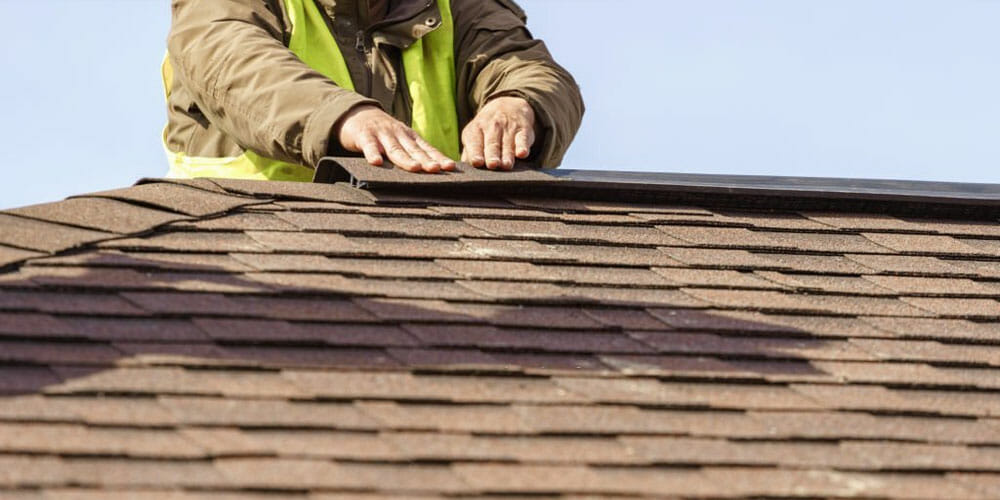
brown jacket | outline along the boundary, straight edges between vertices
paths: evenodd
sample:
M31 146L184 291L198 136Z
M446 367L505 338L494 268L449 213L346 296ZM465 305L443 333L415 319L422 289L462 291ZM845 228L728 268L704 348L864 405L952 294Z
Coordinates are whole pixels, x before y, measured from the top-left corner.
M172 0L173 23L167 40L174 76L168 107L167 148L190 155L214 157L237 156L246 148L268 157L310 166L341 147L330 131L348 109L365 102L376 104L405 123L410 123L410 100L402 73L401 51L439 24L437 3L431 0L394 0L379 2L385 19L369 19L368 0L317 0L347 62L358 93L345 90L305 65L286 48L291 31L282 0ZM534 107L541 132L532 154L541 166L558 167L580 124L584 109L578 86L568 72L555 63L542 41L534 40L526 28L524 12L511 0L451 0L455 29L459 124L464 127L487 100L504 94L524 97Z

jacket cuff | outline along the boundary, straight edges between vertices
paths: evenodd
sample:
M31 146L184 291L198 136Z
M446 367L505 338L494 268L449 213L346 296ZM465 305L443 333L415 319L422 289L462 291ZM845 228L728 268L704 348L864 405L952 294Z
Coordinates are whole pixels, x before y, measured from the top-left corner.
M336 151L341 149L338 139L334 136L334 127L347 112L360 105L370 105L381 106L377 101L352 92L344 92L343 94L335 96L322 103L309 117L306 121L303 132L303 143L302 154L307 166L314 168L329 151Z

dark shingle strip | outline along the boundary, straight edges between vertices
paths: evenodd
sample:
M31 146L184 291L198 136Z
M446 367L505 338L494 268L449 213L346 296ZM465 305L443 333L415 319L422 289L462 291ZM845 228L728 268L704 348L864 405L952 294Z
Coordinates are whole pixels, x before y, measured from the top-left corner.
M171 222L190 219L187 216L109 199L97 198L71 198L63 201L8 210L7 213L40 220L120 234L142 233L158 226Z

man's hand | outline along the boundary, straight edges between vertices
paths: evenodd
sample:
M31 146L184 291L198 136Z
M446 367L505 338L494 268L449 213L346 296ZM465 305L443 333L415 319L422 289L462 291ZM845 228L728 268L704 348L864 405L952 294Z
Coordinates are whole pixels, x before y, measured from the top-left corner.
M433 172L454 170L456 163L428 143L410 128L375 106L363 105L350 110L341 120L337 134L343 148L349 151L362 153L370 164L380 166L384 163L383 154L395 165L410 172Z
M518 97L499 97L490 100L481 108L473 120L467 125L462 134L463 151L461 160L478 168L511 170L516 159L524 159L528 157L535 140L535 112L527 101Z

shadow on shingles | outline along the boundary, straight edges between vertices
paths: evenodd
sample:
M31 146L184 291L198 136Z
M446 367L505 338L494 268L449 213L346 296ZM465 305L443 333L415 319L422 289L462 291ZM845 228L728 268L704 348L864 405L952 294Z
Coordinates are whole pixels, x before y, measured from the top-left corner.
M0 319L0 369L0 395L31 394L49 386L125 365L155 365L252 369L308 368L313 369L404 370L426 373L573 374L651 376L665 379L758 383L780 381L782 377L829 377L811 364L805 352L821 350L830 343L807 331L699 310L656 305L659 317L654 317L638 305L602 303L567 296L535 304L530 299L488 303L395 301L254 280L224 267L105 253L83 254L66 265L33 265L0 277ZM184 291L183 300L157 309L128 296L129 292L170 293ZM273 308L248 296L287 300L281 308ZM352 311L342 315L324 312L335 303ZM219 299L237 306L213 309Z

